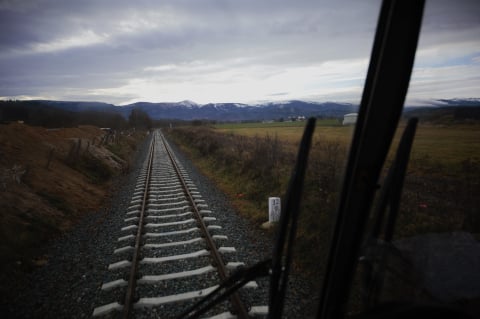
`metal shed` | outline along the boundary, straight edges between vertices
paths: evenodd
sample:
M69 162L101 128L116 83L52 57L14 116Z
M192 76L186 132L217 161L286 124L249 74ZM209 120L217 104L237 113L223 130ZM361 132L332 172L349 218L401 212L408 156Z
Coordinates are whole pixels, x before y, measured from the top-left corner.
M344 125L351 125L355 124L357 119L358 113L349 113L344 115L343 124Z

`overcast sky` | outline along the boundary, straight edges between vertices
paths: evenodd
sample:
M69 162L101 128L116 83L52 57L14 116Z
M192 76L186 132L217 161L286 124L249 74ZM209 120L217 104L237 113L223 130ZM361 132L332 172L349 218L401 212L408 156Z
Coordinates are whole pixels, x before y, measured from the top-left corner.
M170 1L106 0L0 0L0 98L99 101L117 104L125 104L139 101L168 102L191 100L198 103L219 102L256 102L294 99L359 102L364 81L381 0L322 0L302 1L256 0L174 0ZM444 98L480 98L480 0L432 0L427 4L414 73L409 94L410 101Z

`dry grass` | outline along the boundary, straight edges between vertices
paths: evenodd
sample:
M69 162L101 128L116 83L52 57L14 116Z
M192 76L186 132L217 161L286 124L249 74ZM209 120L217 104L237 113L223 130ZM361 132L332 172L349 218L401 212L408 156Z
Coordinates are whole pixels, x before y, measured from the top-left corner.
M84 213L97 211L103 204L108 195L109 179L124 170L127 162L120 159L112 153L103 145L98 144L105 133L98 128L90 126L52 130L20 124L0 125L0 212L0 258L3 265L21 259L23 264L28 264L37 251L47 240L71 227ZM130 137L119 142L132 152Z
M421 234L460 231L468 231L480 238L480 217L478 213L480 205L480 131L479 125L449 126L419 125L403 191L400 210L396 225L394 240ZM303 127L298 125L277 126L257 123L253 124L230 125L202 131L186 129L176 130L171 133L193 158L195 163L201 163L201 170L211 177L229 197L239 213L259 225L267 219L267 197L271 195L281 195L285 193ZM353 127L329 126L317 125L306 177L295 245L293 272L308 278L312 295L318 294L325 268L345 164ZM256 156L256 160L252 162L252 154L258 149L254 146L263 140L272 142L272 137L276 137L281 148L275 163L267 174L258 174L258 169L270 161L267 146L263 147L265 152ZM358 310L362 299L361 280L355 280L349 311ZM392 146L392 150L396 149L404 125L401 125ZM398 294L409 294L400 289L405 286L395 284L394 288ZM315 309L315 301L313 297L310 306ZM385 172L392 161L387 160ZM356 274L362 279L361 271ZM272 179L276 174L278 179Z
M418 129L402 199L401 213L397 225L397 236L408 236L428 232L467 230L480 233L480 220L476 214L480 205L478 197L480 190L480 127L472 125L442 127L422 124ZM260 224L267 219L267 196L281 195L285 193L300 138L303 131L302 123L282 126L256 123L221 126L210 129L180 129L172 132L178 142L184 145L195 161L202 163L202 168L229 196L240 213ZM329 235L333 222L348 148L354 127L317 125L307 176L297 244L298 263L311 272L321 272L322 262L326 257ZM254 145L264 138L271 143L274 138L278 139L281 149L274 164L267 168L271 171L260 173L259 169L269 162L267 147L265 153L252 157L256 149ZM394 141L392 149L398 144L398 136ZM398 131L403 131L403 124Z

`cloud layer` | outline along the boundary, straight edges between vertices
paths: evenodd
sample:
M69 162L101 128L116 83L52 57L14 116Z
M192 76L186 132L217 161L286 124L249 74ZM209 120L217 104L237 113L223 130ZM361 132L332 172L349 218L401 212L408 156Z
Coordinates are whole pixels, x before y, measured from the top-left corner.
M34 97L69 100L95 100L121 104L137 101L167 101L192 100L200 103L298 99L347 101L359 102L381 1L280 1L276 0L220 1L140 1L106 0L64 1L42 0L21 2L0 0L0 84L0 97ZM428 2L409 99L478 97L480 84L480 3L476 1L436 1Z

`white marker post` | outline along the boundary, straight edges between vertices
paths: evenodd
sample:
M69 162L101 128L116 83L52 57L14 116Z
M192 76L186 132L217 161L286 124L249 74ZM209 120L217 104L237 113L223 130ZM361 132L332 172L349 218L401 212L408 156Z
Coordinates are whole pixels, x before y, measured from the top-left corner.
M281 210L281 201L279 197L269 197L269 223L278 222L280 218Z

